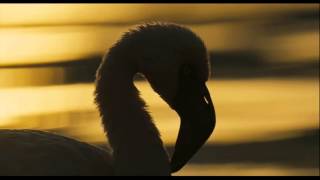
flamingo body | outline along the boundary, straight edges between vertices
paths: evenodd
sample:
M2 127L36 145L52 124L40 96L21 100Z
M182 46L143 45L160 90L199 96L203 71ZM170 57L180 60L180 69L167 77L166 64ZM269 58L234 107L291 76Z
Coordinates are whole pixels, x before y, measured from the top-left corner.
M213 104L208 90L204 83L208 80L209 71L207 51L205 46L201 39L187 28L175 24L163 23L152 23L138 26L125 33L109 50L104 57L97 71L95 84L94 99L101 118L102 124L109 142L112 148L112 155L97 147L65 137L50 133L32 130L0 130L0 175L81 175L85 176L94 175L168 175L181 169L192 157L206 141L211 134L215 126L215 116ZM180 118L180 127L174 153L170 161L159 132L154 123L145 103L133 82L133 76L138 73L143 73L151 86L170 107L177 112Z
M74 176L113 175L112 162L112 157L108 152L92 145L69 138L55 134L42 131L30 130L0 130L0 176L15 175L27 176L32 175L67 175Z

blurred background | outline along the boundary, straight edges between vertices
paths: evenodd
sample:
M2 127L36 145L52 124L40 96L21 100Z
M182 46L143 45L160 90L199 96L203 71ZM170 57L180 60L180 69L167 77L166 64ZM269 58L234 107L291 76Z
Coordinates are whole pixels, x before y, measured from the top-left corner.
M207 83L216 107L217 123L215 131L207 143L182 170L173 175L319 175L319 4L0 4L0 129L12 128L19 129L39 129L57 133L103 147L108 147L93 100L93 87L94 75L103 55L124 31L138 23L156 21L166 21L178 23L189 27L203 39L209 51L212 68L212 79ZM161 133L169 153L172 153L179 126L179 118L152 90L146 81L142 79L134 81L149 106L153 117Z

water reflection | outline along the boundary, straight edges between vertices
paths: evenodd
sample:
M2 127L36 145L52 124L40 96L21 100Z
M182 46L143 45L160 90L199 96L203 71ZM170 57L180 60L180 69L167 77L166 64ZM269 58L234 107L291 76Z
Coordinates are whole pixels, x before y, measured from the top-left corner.
M217 125L217 129L211 139L212 142L235 142L265 140L269 140L275 138L282 138L288 136L287 132L294 130L302 130L306 128L315 128L319 126L318 118L319 110L319 96L317 92L318 88L318 84L316 80L278 80L266 79L268 80L216 81L209 81L208 86L215 100L216 110L220 120ZM68 85L31 88L1 89L0 93L2 112L0 118L2 127L48 129L48 130L60 127L68 131L76 132L75 128L82 126L87 130L80 128L77 132L86 131L94 139L99 128L95 129L100 124L98 114L92 99L93 88L93 84L76 84L74 85ZM178 117L153 91L147 83L143 82L136 82L138 88L141 89L142 97L147 100L151 112L157 121L156 122L163 133L164 140L170 144L174 143L178 127ZM99 142L103 142L105 138L99 135ZM296 106L292 106L292 104L300 104ZM92 141L89 137L86 141ZM92 125L94 128L87 128ZM246 106L241 106L245 102ZM53 123L57 120L57 124Z
M214 100L218 118L216 130L207 144L178 175L319 175L319 65L319 11L316 5L289 6L265 5L232 6L226 5L174 5L169 7L165 5L158 6L146 5L83 5L71 6L56 5L30 6L28 11L24 5L0 5L0 15L8 18L1 22L0 40L0 128L29 129L38 129L54 132L104 147L108 146L93 99L93 86L94 74L103 54L122 33L134 24L147 20L168 20L184 24L190 28L202 38L210 51L213 74L208 86ZM142 80L134 82L142 92L142 96L146 101L170 154L177 136L179 124L178 117L152 90L147 82ZM24 16L13 16L20 11L31 14ZM52 16L53 13L61 12L61 16ZM47 16L33 16L42 13ZM91 11L90 17L84 15ZM32 8L39 10L31 13ZM110 9L109 13L104 13L106 9Z
M198 158L210 159L210 157L215 158L206 166L211 167L223 160L229 159L228 163L235 163L236 158L229 158L231 154L236 157L235 151L250 162L260 162L250 158L253 154L246 156L242 152L252 152L254 148L245 146L237 152L231 145L264 142L279 141L298 136L304 129L317 129L319 125L319 106L318 83L316 79L290 80L261 79L259 80L223 80L209 81L208 86L215 99L217 115L219 119L215 133L210 137L209 142L187 168L178 174L192 174L194 169L188 171L190 167L199 168L194 163L198 162ZM76 84L67 85L40 87L29 87L0 89L1 108L0 119L0 128L40 129L66 135L90 143L105 146L107 142L96 110L92 100L93 84ZM178 116L155 94L147 83L143 82L136 82L137 87L141 90L143 98L147 100L151 112L166 144L170 149L175 143L179 125ZM317 147L316 141L312 141L307 145L305 139L297 143L281 146L270 145L269 147L276 148L275 154L281 153L287 149L295 149L296 154L308 154L307 157L312 159L316 154L313 150L311 154L296 148L301 147L311 150ZM314 165L301 173L311 172L313 175L316 171L314 168L320 163L314 157ZM297 173L288 167L281 171L272 173L281 174L287 171L293 173ZM229 144L230 148L223 150L220 144ZM289 164L294 159L280 160L280 162ZM217 175L216 171L207 171L203 174ZM260 144L255 146L261 149L255 152L262 152ZM262 172L257 166L255 173ZM234 164L229 168L233 169L238 166ZM272 163L271 159L266 157L268 162ZM254 173L243 170L243 173ZM295 107L291 104L300 104Z
M115 26L98 25L98 26L73 25L34 27L5 27L0 29L0 36L1 40L0 49L0 66L4 66L20 64L50 63L54 62L75 60L90 56L98 55L102 56L105 51L120 37L122 33L132 26L131 25ZM289 30L286 35L272 26L263 24L259 21L250 20L243 22L224 22L209 24L186 24L203 39L205 39L205 43L208 49L220 52L227 51L248 51L259 52L263 58L262 60L277 62L313 61L319 57L319 30L316 24L313 22L317 20L311 18L307 21L309 25L297 32ZM299 27L303 22L298 21L293 24ZM284 27L293 25L289 24L283 24ZM266 32L266 28L271 30ZM269 33L273 30L276 32Z

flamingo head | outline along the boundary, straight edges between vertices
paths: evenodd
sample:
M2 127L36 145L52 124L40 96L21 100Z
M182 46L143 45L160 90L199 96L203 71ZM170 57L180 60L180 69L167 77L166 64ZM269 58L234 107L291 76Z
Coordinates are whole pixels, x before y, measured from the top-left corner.
M194 155L204 144L213 132L215 125L215 113L213 104L208 90L205 84L210 74L210 68L208 58L208 54L205 45L201 39L189 29L175 24L168 24L155 23L140 26L130 33L141 34L137 36L132 36L132 40L136 42L132 50L142 52L137 59L139 59L138 68L141 73L145 75L151 86L172 109L176 111L180 118L180 127L173 155L171 161L171 173L175 172L181 169ZM139 46L139 44L147 44L147 46Z
M215 125L215 113L213 104L208 90L205 84L210 74L210 68L207 50L201 38L187 28L182 26L170 23L150 23L138 26L125 34L123 38L127 40L123 45L128 50L130 58L137 59L137 71L143 74L150 83L151 87L160 95L163 100L167 102L172 109L176 111L180 118L180 127L173 155L171 159L171 173L175 172L181 169L194 155L204 144L213 132Z

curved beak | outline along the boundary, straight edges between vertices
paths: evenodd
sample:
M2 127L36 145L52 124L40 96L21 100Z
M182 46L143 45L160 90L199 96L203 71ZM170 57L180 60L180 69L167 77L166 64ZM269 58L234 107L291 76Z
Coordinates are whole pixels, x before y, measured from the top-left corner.
M178 136L175 147L175 150L171 160L171 172L173 173L181 169L205 143L212 133L215 127L215 113L214 106L211 99L209 92L204 82L202 82L193 77L188 77L180 80L180 84L177 95L172 106L173 109L177 112L180 117L180 127Z

